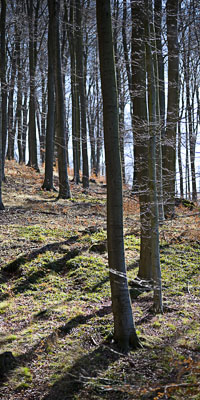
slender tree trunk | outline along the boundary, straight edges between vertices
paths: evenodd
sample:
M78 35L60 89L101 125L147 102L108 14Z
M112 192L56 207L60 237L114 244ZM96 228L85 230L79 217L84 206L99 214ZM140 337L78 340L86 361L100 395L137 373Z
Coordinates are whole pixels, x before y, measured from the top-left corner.
M137 191L139 192L140 212L141 230L140 259L138 276L140 279L151 280L152 278L151 251L151 233L150 212L149 185L148 180L149 180L147 159L148 161L148 149L149 135L147 123L146 87L146 72L145 49L145 33L144 28L145 12L144 1L139 3L135 2L132 3L132 100L133 104L134 142L134 159L135 170L134 168L135 177L134 182L137 183Z
M100 104L99 87L98 70L98 66L97 64L96 73L96 94L98 107L97 110L96 133L97 131L96 140L97 143L96 148L96 159L95 174L97 177L100 173L100 161L102 149L102 138L100 124Z
M11 74L10 81L10 87L8 101L8 141L7 158L10 160L14 159L14 147L15 133L13 128L14 120L14 91L16 72L16 55L15 46L13 47L12 58Z
M22 130L23 128L22 135L22 141L23 159L24 164L26 161L26 147L27 129L27 116L28 112L27 107L28 98L27 91L24 92L23 107L23 125Z
M121 171L119 140L118 113L117 95L112 38L111 15L110 4L110 0L96 0L97 18L97 23L99 42L100 65L103 101L104 133L106 161L107 179L107 221L108 243L108 251L111 289L112 303L114 318L114 333L115 339L118 344L124 351L128 351L129 347L138 347L139 343L134 324L130 299L127 280L124 253L123 226L122 180Z
M48 39L48 82L47 86L48 94L48 101L47 124L46 136L45 159L45 175L44 182L42 188L49 191L53 189L53 164L54 148L55 126L55 97L54 90L55 92L54 81L54 56L55 56L52 45L54 38L55 33L54 28L54 19L52 14L49 10L49 16Z
M180 197L182 198L184 197L183 180L183 173L182 164L181 147L181 140L182 136L181 131L181 126L180 119L179 117L178 126L178 146L177 150L178 162L179 167L180 183Z
M80 131L79 110L79 106L77 88L76 62L76 38L74 33L75 25L74 0L70 0L70 13L69 20L66 21L67 25L67 31L70 51L71 71L71 90L72 112L72 143L73 157L74 181L77 185L80 181L80 177L79 173L80 165ZM65 1L65 3L65 9L67 6ZM66 15L67 17L67 12Z
M17 141L18 149L19 163L22 163L23 161L22 139L22 76L21 55L21 34L19 28L20 27L17 27L16 32L16 52L17 68L18 72L17 77L17 103L16 110L17 130Z
M190 181L190 171L189 154L189 146L188 129L188 120L187 111L186 114L185 124L186 130L186 198L192 199L191 198Z
M157 177L158 208L159 212L159 222L162 223L164 219L163 189L163 174L162 170L163 166L162 151L162 139L164 135L165 127L165 98L164 75L164 63L162 51L162 42L161 38L162 28L162 0L156 0L154 4L154 23L151 24L151 30L152 42L153 46L152 53L153 57L155 74L156 94L156 114L157 118L156 137L156 141Z
M118 94L119 112L119 124L120 146L120 151L122 167L122 173L123 181L125 184L125 170L124 149L124 106L125 108L124 99L124 94L122 88L122 79L119 62L120 58L119 56L118 43L118 32L117 30L119 22L119 1L115 0L114 5L114 9L115 13L114 18L113 35L114 39L114 45L115 63L116 67L117 87Z
M76 14L77 28L78 32L77 33L77 70L79 89L80 106L81 112L81 132L82 154L82 165L83 163L82 172L82 181L84 189L89 187L89 170L88 163L87 140L87 136L86 113L86 98L84 81L83 58L83 41L82 34L81 9L80 0L76 0Z
M197 193L196 183L195 162L195 154L196 136L194 132L193 131L192 112L191 99L190 101L191 96L190 92L189 73L189 60L187 60L188 65L186 67L186 103L187 107L188 125L189 134L190 154L190 165L191 169L192 187L192 199L193 201L197 201Z
M4 210L5 208L3 204L2 195L2 188L3 170L3 165L2 148L2 107L1 92L0 94L0 210Z
M36 61L37 56L36 51L36 41L37 31L35 30L35 26L34 22L36 19L34 8L33 0L29 0L28 8L29 24L29 65L30 85L30 89L29 112L29 138L28 142L29 146L29 160L28 165L33 168L37 171L39 171L37 155L37 148L36 127L36 117L35 94L35 75L36 67L37 59ZM37 26L37 20L36 22L36 28Z
M2 142L2 177L3 181L5 178L4 174L5 154L6 149L7 131L7 92L6 71L6 0L1 0L1 19L0 23L1 29L0 27L1 35L1 72L0 71L1 79L1 99L2 103L1 108L2 114L1 118L2 118L1 126Z
M57 0L48 0L48 5L50 17L52 17L52 24L54 28L54 38L53 42L54 60L55 83L56 99L56 122L58 157L59 184L59 198L66 199L71 197L67 169L66 146L65 124L64 117L65 117L64 106L64 101L63 84L61 66L60 42L59 33L59 24L60 2Z
M165 135L164 154L163 162L164 162L163 174L164 178L164 205L165 215L169 217L173 217L175 212L175 190L176 168L176 136L178 116L178 79L179 59L177 22L178 18L178 0L167 0L167 5L166 9L167 15L167 31L168 53L168 93L167 116L167 122Z
M158 207L157 190L156 167L156 143L157 121L157 91L156 78L155 63L153 58L152 33L153 17L152 0L145 0L145 8L148 16L146 19L146 36L147 40L146 47L147 72L148 88L148 99L149 121L149 132L150 136L149 145L148 170L149 174L150 214L151 228L151 259L153 280L154 298L154 310L157 312L163 312L162 297L161 271L160 264L159 232L159 218Z
M182 145L182 139L181 124L181 120L183 115L184 101L184 93L183 86L181 89L181 82L179 79L179 104L180 102L180 95L181 97L182 99L182 109L179 113L178 126L178 138L177 153L179 170L180 184L180 197L183 198L184 196L183 176L182 159L181 149ZM182 93L182 97L181 95L181 91Z
M46 102L45 77L44 73L42 73L42 104L41 123L41 129L40 144L40 148L41 160L42 164L44 163L45 159L45 141L46 123L46 117L47 119L46 110Z

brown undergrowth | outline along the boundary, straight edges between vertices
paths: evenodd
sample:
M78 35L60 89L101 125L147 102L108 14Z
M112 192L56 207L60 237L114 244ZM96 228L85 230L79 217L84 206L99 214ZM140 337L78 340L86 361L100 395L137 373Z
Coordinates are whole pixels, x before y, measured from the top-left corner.
M57 193L41 191L43 176L24 166L20 166L13 162L6 162L6 181L3 185L3 200L6 209L0 215L0 337L1 353L11 352L14 358L5 365L1 365L0 356L0 398L4 400L75 399L79 400L108 399L173 399L177 400L188 399L198 400L200 384L200 331L199 327L200 304L199 300L200 288L200 276L199 272L200 248L199 211L197 206L192 210L182 207L177 208L175 219L166 221L160 228L164 307L165 311L163 315L155 315L151 313L152 293L144 293L132 301L134 317L138 334L143 344L143 348L128 355L121 354L112 341L113 325L108 274L108 262L106 250L106 189L104 179L92 180L89 191L85 191L71 182L72 199L66 200L57 200ZM139 252L139 208L137 199L133 198L127 188L124 188L124 217L126 258L129 283L137 276ZM55 173L55 186L59 183Z

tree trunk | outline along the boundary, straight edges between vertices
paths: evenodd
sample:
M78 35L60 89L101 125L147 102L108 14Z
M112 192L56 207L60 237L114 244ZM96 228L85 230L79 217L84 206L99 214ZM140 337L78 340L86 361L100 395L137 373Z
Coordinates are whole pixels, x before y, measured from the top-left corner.
M1 92L0 94L0 210L4 210L5 208L3 204L2 197L2 182L3 174L2 176L3 170L3 165L2 148L2 107Z
M135 167L134 171L135 177L134 182L137 183L137 190L139 194L141 231L140 255L140 259L138 277L147 280L152 280L151 249L151 234L150 211L149 186L148 163L148 149L149 135L147 123L146 87L145 52L145 40L144 21L146 17L145 14L144 2L140 3L134 2L132 4L132 95L133 109L134 139L134 163Z
M159 222L162 223L164 219L163 189L163 174L162 170L163 166L162 151L162 139L164 135L165 129L165 93L164 70L164 63L162 45L162 0L156 0L154 6L154 24L151 24L152 28L152 32L151 33L153 41L153 55L155 72L156 96L157 98L156 103L157 109L156 113L157 117L156 138L156 147L157 169L157 184L158 200L159 218Z
M22 139L22 76L21 55L21 34L20 29L18 26L16 29L16 51L17 71L18 71L17 78L17 101L16 112L17 132L17 141L18 149L19 163L22 163L23 161Z
M108 250L111 290L113 314L114 314L114 333L115 339L118 344L124 351L128 351L129 347L138 347L139 343L135 329L132 312L127 280L124 253L123 226L123 211L122 188L122 182L120 156L119 141L118 113L117 94L112 37L111 15L110 4L110 0L97 0L96 2L100 60L100 67L102 88L103 102L104 133L107 179L107 222L108 244Z
M157 119L157 94L156 73L155 68L156 66L153 57L153 48L152 44L153 42L152 32L155 28L152 28L153 22L153 17L152 0L145 0L145 8L148 16L145 21L146 23L146 36L147 40L146 45L147 74L148 88L149 133L150 138L149 141L148 167L149 177L149 186L150 208L151 236L151 257L152 271L154 295L154 302L153 306L155 311L159 313L163 312L162 297L161 271L160 266L159 230L159 220L158 207L157 190L156 167L156 145Z
M34 7L33 0L29 0L28 8L29 24L29 65L30 85L30 89L29 112L29 138L28 142L29 146L29 160L28 165L33 168L37 171L39 171L37 155L37 148L36 127L36 120L35 97L35 77L37 58L36 48L36 44L37 30L35 29L35 25L37 28L36 13L36 11L34 11ZM36 23L34 24L35 20Z
M55 89L54 84L54 57L55 55L53 50L52 45L54 38L55 31L54 30L54 21L52 13L51 14L49 10L49 16L48 39L48 82L47 86L48 94L48 101L47 124L46 136L45 157L45 175L44 182L42 188L48 191L54 190L53 183L53 164L54 148L55 126L55 97L54 93Z
M23 107L23 124L22 141L23 159L24 164L26 161L26 147L27 129L27 116L28 112L27 107L28 96L26 91L24 92Z
M41 123L41 127L40 146L40 152L42 165L44 163L45 159L45 141L46 123L47 116L46 113L46 100L45 79L45 75L46 74L42 73L42 104Z
M14 122L14 91L16 72L16 55L15 46L13 47L12 58L11 74L10 81L10 85L8 101L8 141L7 158L10 160L14 159L14 147L15 133L13 128Z
M79 89L80 106L81 112L81 133L82 155L82 165L83 163L82 172L82 178L83 188L89 188L89 172L88 161L87 142L87 138L86 115L86 98L84 81L83 58L83 43L81 21L81 9L80 0L76 0L76 11L77 33L77 46L76 50L77 58L76 56L77 62L77 70Z
M164 205L165 215L169 217L173 217L175 212L175 190L176 168L176 136L178 116L178 77L179 59L177 23L178 15L178 0L167 0L166 12L167 14L167 31L168 53L168 93L167 116L167 122L165 135L164 152L163 165L164 163L163 173L164 181Z
M66 146L65 123L64 118L65 114L64 109L64 101L63 84L61 66L60 42L59 33L59 24L60 2L57 0L48 0L49 15L52 17L52 24L54 28L54 38L53 42L54 60L55 83L56 99L56 125L57 137L58 159L59 183L59 198L66 199L71 197L67 169Z
M1 71L0 73L1 77L1 102L2 100L1 109L2 113L1 117L2 119L1 124L2 146L2 167L1 165L2 173L2 179L4 180L4 175L5 153L6 149L7 131L7 92L6 71L6 0L1 0L1 19L0 23L1 27L0 29L1 33Z

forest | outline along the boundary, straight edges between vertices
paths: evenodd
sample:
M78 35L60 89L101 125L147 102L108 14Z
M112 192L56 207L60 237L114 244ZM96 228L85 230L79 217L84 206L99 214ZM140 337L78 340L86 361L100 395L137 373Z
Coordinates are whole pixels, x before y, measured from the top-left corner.
M0 274L0 398L4 400L31 400L104 399L129 400L150 399L199 400L200 378L200 142L200 4L197 0L0 0Z

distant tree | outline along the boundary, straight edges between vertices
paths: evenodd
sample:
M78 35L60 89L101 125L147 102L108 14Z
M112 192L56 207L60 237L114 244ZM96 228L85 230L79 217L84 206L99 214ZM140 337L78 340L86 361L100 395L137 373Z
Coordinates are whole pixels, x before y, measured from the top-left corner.
M56 103L56 139L58 154L58 161L59 183L59 198L66 199L71 197L67 169L66 144L66 140L65 123L64 118L65 118L63 84L61 65L60 39L59 26L60 4L58 0L48 0L49 15L51 19L54 30L53 48L54 68L55 81Z
M148 169L149 183L148 187L149 195L150 223L151 231L150 238L152 277L153 278L154 302L153 306L155 311L159 313L163 312L162 297L162 287L161 276L160 259L159 236L159 224L158 201L157 189L158 183L158 177L160 177L156 172L156 167L157 163L156 158L156 137L158 133L157 104L158 91L157 82L157 64L155 61L153 53L155 54L154 27L152 0L144 0L146 15L145 21L146 51L147 79L148 107L148 125L149 135L148 158Z
M79 98L78 88L77 75L77 57L76 53L77 47L76 22L75 4L75 0L69 0L69 16L66 22L67 24L67 30L69 45L70 53L71 75L71 92L72 114L72 136L73 158L74 181L77 185L80 181L80 121ZM67 10L66 0L65 1L65 7Z
M16 49L16 53L17 75L17 96L16 113L16 117L17 139L18 151L19 159L19 163L23 163L23 157L22 136L23 129L22 120L22 60L23 62L21 51L21 41L22 31L21 24L16 24L16 33L15 31L16 43L15 47ZM16 18L18 18L19 17L21 12L22 12L21 5L19 1L17 1L16 8Z
M106 169L107 181L107 223L108 245L108 252L110 276L112 303L114 318L114 337L120 348L127 352L130 347L138 347L139 343L134 324L130 299L127 280L124 253L123 224L122 176L121 169L119 141L118 107L117 98L117 89L115 73L112 32L110 0L96 0L97 18L97 23L99 43L100 65L102 91L103 99L104 136L105 144Z
M3 170L3 160L2 143L2 118L1 101L1 95L0 97L0 210L4 210L4 207L2 199L2 186Z
M35 91L36 81L35 83L36 78L36 74L37 58L38 54L37 49L38 25L38 19L40 4L40 0L36 0L36 5L33 0L27 0L27 8L29 27L29 68L30 88L29 111L29 137L28 135L29 141L28 140L29 148L29 160L28 165L39 171L38 161L37 154L37 148L36 125L36 95Z
M12 36L10 34L8 37L8 47L9 45L9 40L13 41L12 42L12 45L11 50L9 53L8 62L10 66L10 74L8 75L9 83L8 104L8 142L7 153L7 157L9 160L14 159L14 143L15 139L14 128L14 91L15 87L16 71L16 36L17 22L15 19L14 24L14 41ZM13 13L15 12L15 9L12 9Z
M76 36L77 42L76 56L77 70L77 78L79 90L80 109L81 123L81 133L82 155L82 182L84 188L89 188L89 169L88 162L87 139L87 135L86 112L86 93L85 82L84 69L83 46L82 24L81 13L81 5L80 0L76 0L75 5L76 3L76 22L77 26L76 28L77 32Z
M4 169L5 153L6 149L7 129L7 92L6 69L6 8L7 10L6 4L6 0L1 0L1 15L0 26L1 38L0 45L1 69L0 73L1 81L1 114L2 112L1 119L1 129L2 145L1 143L2 148L1 152L2 158L2 164L1 168L2 172L2 179L4 179Z
M133 1L131 5L132 13L132 91L133 113L134 145L134 165L136 169L134 180L134 185L137 181L137 190L139 195L140 209L141 232L140 257L139 271L138 275L140 279L152 280L151 249L151 234L150 211L149 185L148 156L149 134L147 120L146 87L146 78L145 39L145 29L144 22L146 18L144 3L143 0L141 2Z
M48 103L47 120L46 135L45 158L45 175L44 182L42 188L49 191L53 189L53 164L54 148L55 126L55 92L54 69L54 59L55 55L52 44L54 40L54 36L55 32L54 29L54 17L52 12L49 13L48 34L48 81L47 85L48 95Z
M178 117L178 98L179 100L178 91L179 65L178 31L178 0L167 0L166 9L167 31L168 57L168 90L167 113L166 129L165 133L164 142L163 163L164 205L165 216L174 216L175 210L175 190L176 168L176 137Z

